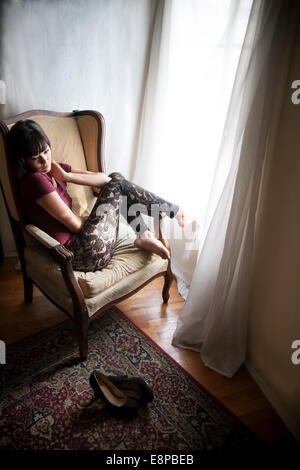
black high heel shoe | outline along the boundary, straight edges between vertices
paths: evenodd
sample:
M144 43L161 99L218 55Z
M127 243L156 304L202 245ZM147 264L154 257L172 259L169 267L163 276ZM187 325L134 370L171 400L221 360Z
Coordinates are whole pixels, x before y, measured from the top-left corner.
M136 399L126 395L123 391L118 388L112 381L98 370L92 371L89 381L90 385L94 392L95 399L102 398L109 406L116 407L116 409L128 410L132 411L138 409L139 403Z

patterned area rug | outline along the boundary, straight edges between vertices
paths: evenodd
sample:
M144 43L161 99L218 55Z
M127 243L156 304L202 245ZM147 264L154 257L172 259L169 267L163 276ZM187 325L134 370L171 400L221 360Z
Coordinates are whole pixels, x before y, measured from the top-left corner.
M0 391L0 448L24 450L42 449L113 450L197 450L250 449L260 447L262 443L218 403L197 383L122 314L117 308L113 307L90 325L89 344L89 355L87 361L80 363L78 359L78 349L73 333L73 324L69 321L45 332L8 348L6 364L1 366ZM142 376L152 388L154 393L154 401L139 410L135 416L119 416L112 412L101 399L93 401L93 392L89 385L89 374L96 368L109 375Z

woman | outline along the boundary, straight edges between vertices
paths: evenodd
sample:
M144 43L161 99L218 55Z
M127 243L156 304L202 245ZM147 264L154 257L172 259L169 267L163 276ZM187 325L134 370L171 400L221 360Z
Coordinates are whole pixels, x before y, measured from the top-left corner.
M138 186L125 179L120 173L113 172L109 175L73 169L70 165L55 162L51 157L51 145L48 138L40 126L34 120L23 120L17 122L10 131L8 137L8 149L19 179L19 194L26 221L36 225L74 253L73 269L88 272L102 269L108 264L114 252L119 224L119 209L121 196L127 196L128 208L135 204L141 204L146 208L148 215L156 215L150 210L154 207L161 212L165 212L170 218L176 218L181 227L184 222L184 215L177 205L173 204ZM100 187L101 191L89 217L79 217L72 210L72 200L67 191L67 182L95 187ZM134 243L136 247L154 252L166 259L171 258L168 250L151 232L143 220L139 217L139 222L135 229L137 237ZM128 223L132 223L138 213L134 216L127 216Z

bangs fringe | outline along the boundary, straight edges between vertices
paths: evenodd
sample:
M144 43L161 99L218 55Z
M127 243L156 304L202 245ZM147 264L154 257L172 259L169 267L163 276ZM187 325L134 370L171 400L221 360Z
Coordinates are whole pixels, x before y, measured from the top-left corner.
M26 136L27 137L23 147L23 158L27 158L35 156L39 154L43 151L44 151L48 144L48 142L43 138L35 133L31 133L30 135Z

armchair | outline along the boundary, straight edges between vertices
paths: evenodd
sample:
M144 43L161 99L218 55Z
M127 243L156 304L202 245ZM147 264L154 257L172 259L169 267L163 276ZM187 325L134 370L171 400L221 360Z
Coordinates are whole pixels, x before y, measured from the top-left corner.
M100 271L86 273L73 270L72 264L73 254L53 238L32 224L26 224L21 212L16 190L17 186L16 176L7 154L7 135L10 127L20 119L32 119L38 122L49 136L53 158L58 161L68 163L77 169L105 172L104 155L104 137L105 123L102 115L94 111L75 111L71 113L57 113L48 111L32 110L5 120L0 121L0 154L1 188L15 239L17 249L21 264L24 284L24 299L31 303L33 294L33 283L42 291L44 295L74 321L75 330L79 344L81 360L86 360L88 353L88 331L89 323L109 307L134 294L155 278L164 275L163 301L168 303L170 286L173 278L169 261L161 258L157 255L137 248L133 244L136 235L126 222L121 219L119 232L115 252L108 266ZM88 215L94 203L95 192L100 189L68 184L68 190L73 200L73 211L80 216ZM162 240L159 222L159 236Z

